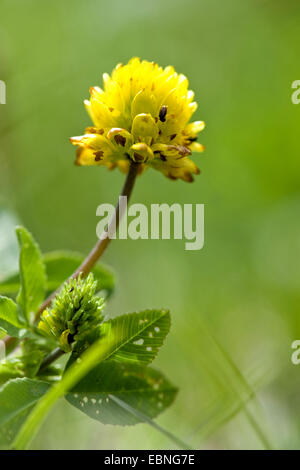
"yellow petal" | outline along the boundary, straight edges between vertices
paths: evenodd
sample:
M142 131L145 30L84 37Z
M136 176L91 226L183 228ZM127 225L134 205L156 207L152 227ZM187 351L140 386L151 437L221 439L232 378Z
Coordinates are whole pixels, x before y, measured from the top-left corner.
M103 165L103 161L96 159L96 156L93 150L90 149L85 147L78 147L77 151L76 152L76 165L81 166L94 166Z
M137 143L132 146L129 153L130 153L131 158L136 162L146 162L154 158L154 155L150 147L148 146L144 143Z
M188 135L196 135L205 128L205 123L202 121L196 121L187 125L185 129L185 134Z
M61 349L66 352L67 352L71 351L71 347L68 339L70 334L70 330L68 329L64 331L63 332L60 337L59 341Z
M131 107L131 115L134 120L135 115L142 114L151 114L153 117L155 114L157 105L156 102L155 97L148 91L144 90L140 90L135 96L132 102Z
M180 157L184 157L190 155L191 153L190 149L184 146L180 145L172 145L160 144L156 144L152 146L152 149L154 153L159 153L167 157L177 158L180 159Z
M140 139L150 144L151 141L156 139L158 135L158 128L154 119L150 114L138 114L134 119L132 124L132 128L131 132L135 139Z
M87 134L83 136L75 137L70 139L73 145L78 145L76 165L97 165L106 164L107 160L112 158L114 152L114 148L108 139L101 135L95 134Z
M118 145L125 148L125 149L129 147L133 144L133 137L129 132L124 129L120 128L113 128L108 131L107 136L108 139L114 142L114 144Z
M117 108L109 107L101 101L99 99L96 95L92 95L90 101L90 105L86 105L88 109L93 121L97 127L104 128L108 128L115 127L116 119L120 116L120 112Z
M197 152L202 153L205 149L205 147L201 144L197 142L192 142L189 148L190 148L192 152Z

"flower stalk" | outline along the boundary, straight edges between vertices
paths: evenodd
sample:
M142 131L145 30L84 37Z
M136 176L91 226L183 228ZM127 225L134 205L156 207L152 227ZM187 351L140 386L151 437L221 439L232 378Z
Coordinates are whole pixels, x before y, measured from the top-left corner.
M70 277L71 278L77 279L80 274L84 277L88 275L103 254L110 242L112 237L106 236L103 235L91 251L83 262L78 268ZM133 190L137 174L138 174L140 164L135 162L131 161L124 185L120 194L120 196L126 196L128 201L129 200ZM112 234L117 231L122 215L120 212L119 202L118 201L113 215L108 225L106 232ZM42 313L50 304L62 287L62 285L58 290L52 293L42 304L36 314L35 321L37 321Z

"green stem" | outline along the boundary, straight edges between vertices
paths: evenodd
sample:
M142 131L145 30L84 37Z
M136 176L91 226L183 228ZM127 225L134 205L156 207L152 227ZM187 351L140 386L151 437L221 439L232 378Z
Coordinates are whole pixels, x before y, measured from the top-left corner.
M60 349L61 348L56 348L56 349L52 351L49 355L44 358L41 365L39 369L39 372L43 371L45 369L54 362L65 353L65 352Z

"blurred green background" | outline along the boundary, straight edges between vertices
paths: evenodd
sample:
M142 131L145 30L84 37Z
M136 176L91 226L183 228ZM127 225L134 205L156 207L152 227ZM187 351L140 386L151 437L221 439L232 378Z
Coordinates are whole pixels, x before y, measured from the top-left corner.
M300 448L300 368L291 363L291 341L300 338L299 304L300 296L300 218L299 139L300 107L291 103L291 83L300 78L299 35L300 6L298 1L260 0L154 0L150 2L111 0L53 0L49 2L34 0L0 0L0 78L7 84L7 105L0 105L0 180L1 202L35 235L44 251L66 248L87 253L96 240L96 207L103 202L115 202L124 178L122 174L99 168L74 167L74 150L68 141L69 136L80 134L90 122L82 103L91 85L101 84L101 74L134 56L156 61L163 66L170 64L188 77L199 105L195 118L205 121L207 126L200 139L207 149L203 155L194 157L203 172L192 185L170 181L151 169L137 182L132 201L146 203L205 203L205 247L200 251L184 251L184 240L114 241L102 259L118 273L118 288L106 311L112 315L153 307L170 307L173 320L171 332L155 364L181 389L175 404L157 421L196 448L262 448L267 438L274 448ZM63 401L55 407L32 444L33 449L125 449L174 447L170 441L145 424L127 428L100 425ZM9 241L1 235L0 269L7 269L3 256L15 236L8 220Z

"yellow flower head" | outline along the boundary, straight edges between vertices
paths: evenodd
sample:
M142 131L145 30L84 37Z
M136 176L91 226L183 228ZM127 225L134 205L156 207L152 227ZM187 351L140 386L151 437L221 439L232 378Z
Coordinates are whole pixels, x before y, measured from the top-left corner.
M181 179L188 182L194 181L192 174L198 174L199 170L195 164L189 157L192 151L203 152L203 146L196 142L198 134L204 127L204 122L198 121L189 123L190 118L197 108L197 104L193 101L194 93L188 89L188 80L184 75L176 73L173 67L169 66L164 69L155 63L133 58L126 65L118 64L111 75L103 74L104 88L94 87L90 89L91 99L85 101L85 105L95 126L87 128L84 135L71 138L71 142L77 146L77 165L103 165L111 169L118 167L124 172L128 171L130 160L141 163L140 168L142 172L148 166L158 170L171 179Z

